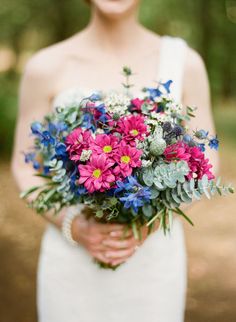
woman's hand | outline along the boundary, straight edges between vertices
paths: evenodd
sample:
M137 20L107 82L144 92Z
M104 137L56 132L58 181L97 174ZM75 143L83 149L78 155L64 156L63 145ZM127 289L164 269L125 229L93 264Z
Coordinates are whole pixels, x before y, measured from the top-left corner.
M82 214L74 219L72 226L72 237L80 244L84 246L91 256L105 263L115 266L120 264L124 262L135 253L137 247L141 245L146 239L148 235L148 230L146 226L141 227L142 237L141 241L134 238L132 230L130 229L125 232L126 226L121 224L105 224L97 222L93 217L87 219Z

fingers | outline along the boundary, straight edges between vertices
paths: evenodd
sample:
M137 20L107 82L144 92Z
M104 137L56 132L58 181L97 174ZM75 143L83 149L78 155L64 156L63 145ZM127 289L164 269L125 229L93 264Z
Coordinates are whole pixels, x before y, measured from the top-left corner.
M117 250L115 251L109 250L105 252L105 257L109 259L116 259L127 258L131 256L134 252L134 247L131 248L122 250Z
M112 232L123 232L125 228L125 225L121 224L117 224L107 223L105 224L96 222L92 217L89 221L89 226L91 233L97 231L104 234L109 234Z
M106 246L113 249L121 249L134 248L137 244L137 242L134 237L133 237L126 239L122 240L118 239L105 239L102 241L102 245Z
M128 229L128 230L125 228L124 227L122 231L120 230L110 232L110 236L116 238L127 238L133 236L133 233L131 229Z
M96 259L104 263L108 264L110 263L111 265L111 260L104 255L105 254L101 252L97 252L97 251L95 252L90 252L91 255Z
M123 259L113 260L111 263L112 266L116 266L121 264L125 262L127 262L125 261L129 258L121 258Z

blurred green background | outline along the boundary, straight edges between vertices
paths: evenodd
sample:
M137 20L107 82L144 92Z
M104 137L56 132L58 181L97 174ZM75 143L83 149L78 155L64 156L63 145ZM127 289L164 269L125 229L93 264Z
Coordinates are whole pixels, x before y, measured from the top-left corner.
M35 293L35 277L40 240L44 227L43 221L32 214L18 198L18 194L10 174L9 163L12 147L17 110L17 98L19 82L25 63L34 52L41 48L62 40L77 32L85 26L89 18L89 6L82 0L0 0L0 183L0 255L1 259L0 282L0 322L36 322ZM210 82L215 122L222 147L221 152L222 173L226 181L236 182L236 57L236 0L143 0L140 15L140 19L144 25L162 35L165 34L182 37L201 54L206 64ZM186 227L189 264L189 284L186 317L186 322L236 322L236 290L235 267L236 224L235 217L236 210L235 196L225 198L217 199L213 202L202 201L190 211L196 225L195 229Z
M89 17L89 6L82 0L43 0L39 1L33 0L0 0L0 107L0 148L1 154L7 157L11 151L13 131L17 106L17 89L21 72L26 61L37 50L66 38L77 32L87 24ZM144 25L160 34L168 34L182 37L203 56L209 75L214 106L221 106L222 110L234 105L236 94L236 62L235 58L236 50L236 9L235 0L143 0L140 17Z

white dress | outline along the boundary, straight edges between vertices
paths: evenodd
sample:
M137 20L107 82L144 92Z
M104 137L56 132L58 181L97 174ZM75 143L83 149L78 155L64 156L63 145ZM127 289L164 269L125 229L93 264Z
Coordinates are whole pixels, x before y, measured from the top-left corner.
M181 222L175 218L171 235L166 237L160 230L153 233L128 261L122 265L115 271L101 269L94 264L90 256L83 247L69 245L63 238L59 230L49 224L43 237L41 248L38 271L38 291L37 298L39 322L180 322L184 322L186 283L186 262L184 236ZM172 93L177 100L181 100L182 76L184 67L186 44L182 39L164 36L162 44L160 62L159 79L165 80L173 79ZM68 104L81 98L81 91L76 89L63 92L54 100L54 105Z

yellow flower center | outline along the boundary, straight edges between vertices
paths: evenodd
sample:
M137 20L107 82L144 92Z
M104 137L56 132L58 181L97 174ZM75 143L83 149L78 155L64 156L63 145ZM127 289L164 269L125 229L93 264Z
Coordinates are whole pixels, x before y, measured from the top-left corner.
M136 129L134 129L130 131L130 134L133 136L137 136L139 133L140 132Z
M102 172L101 171L100 169L96 169L93 171L93 175L95 178L99 178L100 177Z
M121 157L121 162L128 164L130 161L130 157L126 155L125 155Z
M110 153L112 150L112 146L108 145L107 145L103 147L103 151L106 153Z

